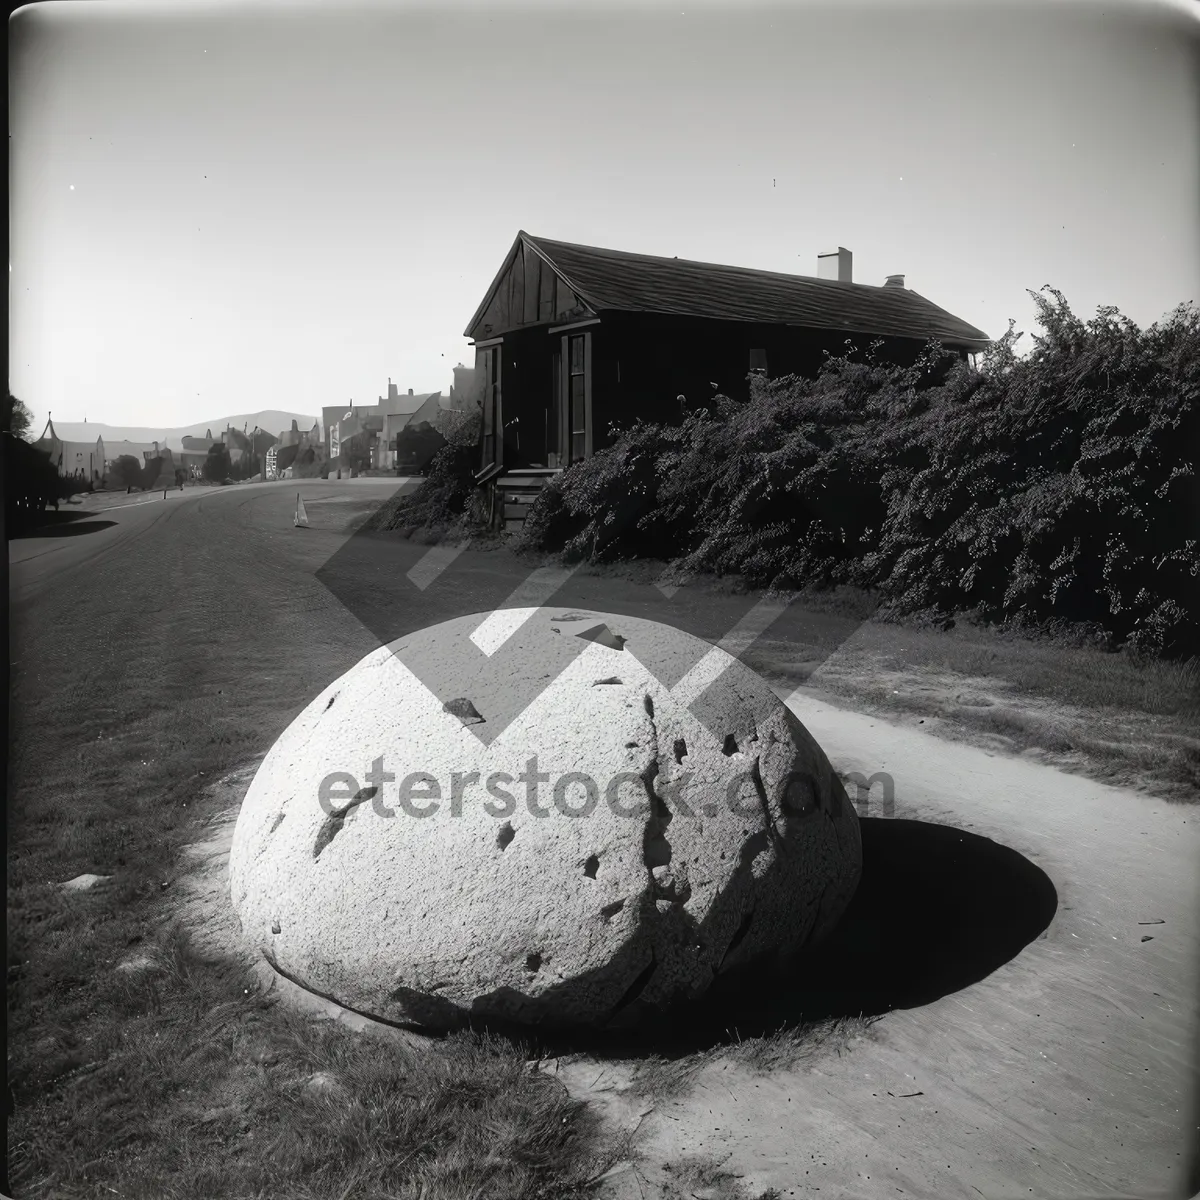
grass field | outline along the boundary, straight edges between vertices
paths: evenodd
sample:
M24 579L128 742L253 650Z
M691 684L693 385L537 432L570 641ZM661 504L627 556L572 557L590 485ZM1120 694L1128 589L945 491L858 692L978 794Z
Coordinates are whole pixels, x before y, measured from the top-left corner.
M1147 659L1061 639L1025 637L959 621L949 631L868 620L845 642L810 671L802 661L796 672L796 647L773 645L768 635L746 658L766 674L796 687L802 682L862 711L922 722L930 732L1029 757L1115 785L1136 788L1177 801L1200 800L1200 663Z

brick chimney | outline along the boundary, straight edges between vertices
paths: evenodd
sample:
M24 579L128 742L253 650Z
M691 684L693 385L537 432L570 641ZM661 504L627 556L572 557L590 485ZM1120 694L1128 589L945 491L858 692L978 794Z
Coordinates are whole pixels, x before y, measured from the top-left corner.
M408 388L408 395L410 396L414 396L414 392L412 388Z
M398 396L398 390L397 385L395 385L389 376L388 385L388 400L395 400Z
M905 286L905 276L902 274L895 274L887 276L883 286L891 288L898 288L903 289Z
M852 282L852 253L845 248L839 246L837 250L818 255L818 278L834 280L841 282Z

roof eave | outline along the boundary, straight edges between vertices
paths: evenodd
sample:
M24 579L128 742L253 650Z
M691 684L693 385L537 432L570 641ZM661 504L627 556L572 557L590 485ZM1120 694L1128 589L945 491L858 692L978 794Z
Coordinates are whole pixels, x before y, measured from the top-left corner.
M861 328L843 325L808 323L793 321L774 321L763 318L719 316L709 314L652 308L627 306L619 307L607 306L596 310L596 315L602 317L606 314L640 314L669 317L762 325L775 325L793 329L826 332L841 332L866 336L900 338L925 342L935 340L953 348L982 349L992 344L992 340L983 332L972 327L972 334L953 335L945 334L888 333L875 329Z

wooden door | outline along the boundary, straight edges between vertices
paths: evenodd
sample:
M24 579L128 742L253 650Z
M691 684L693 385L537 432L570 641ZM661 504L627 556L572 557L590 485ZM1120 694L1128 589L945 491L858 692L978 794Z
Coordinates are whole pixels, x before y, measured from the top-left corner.
M476 367L482 381L483 429L483 446L481 471L493 465L501 465L503 461L503 418L501 384L501 344L477 348Z
M570 464L592 456L592 346L591 331L577 334L567 334L563 340L566 412L566 452Z
M556 468L564 465L563 434L564 423L563 416L563 365L561 349L554 349L551 358L551 400L546 423L546 465L550 468Z

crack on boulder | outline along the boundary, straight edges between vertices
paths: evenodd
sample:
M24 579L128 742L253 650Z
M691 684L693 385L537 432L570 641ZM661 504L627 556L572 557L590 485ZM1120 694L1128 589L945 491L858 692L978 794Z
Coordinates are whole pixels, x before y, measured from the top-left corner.
M623 681L619 678L615 676L611 676L603 679L598 679L593 682L592 686L609 685L622 685Z
M540 954L535 952L527 956L525 965L527 970L535 974L539 971L544 959Z
M469 725L486 722L469 698L461 697L450 700L444 703L443 710L457 717L463 725Z
M781 841L780 834L773 821L768 795L761 775L759 759L756 757L751 764L750 775L758 797L763 814L765 827L764 831L771 840Z
M272 924L271 931L273 935L277 935L281 933L281 926L279 920L275 919Z
M281 811L276 815L268 832L272 834L276 831L285 818L286 814Z
M670 844L665 835L673 814L654 788L655 780L661 772L660 763L658 733L654 718L654 709L652 699L647 693L644 697L644 705L651 724L651 758L640 776L647 794L649 810L643 834L643 862L652 874L654 867L665 866L671 861L672 853Z
M627 640L622 636L613 632L606 624L602 623L575 635L576 636L613 650L622 651Z
M650 962L635 978L609 1014L608 1021L612 1021L618 1014L636 1001L646 989L658 965L656 958L652 955Z
M586 859L584 866L584 873L587 878L596 879L599 866L599 859L597 855L593 854Z
M506 821L499 830L496 839L496 845L501 851L505 850L515 837L515 831L512 826L511 822Z
M583 614L575 612L570 612L563 615L551 617L550 622L574 622L588 619L588 614Z
M343 806L334 810L326 819L318 833L313 852L314 862L318 859L321 853L341 830L347 817L354 808L371 799L378 793L378 787L370 786L362 788Z
M749 932L755 913L753 907L744 916L728 945L723 955L717 971L723 970L727 961L745 939Z
M686 862L680 862L677 873L669 866L664 865L653 868L651 873L654 885L656 899L665 900L673 904L685 904L692 895Z
M739 749L735 735L732 733L726 733L722 747L722 753L726 756L732 756L738 753Z
M771 845L771 835L767 829L762 829L746 839L742 846L739 856L739 867L744 868L749 867L756 857Z
M609 924L614 916L625 906L625 899L623 898L602 907L600 911L600 915L602 920L605 924Z
M336 692L333 696L331 696L324 709L322 713L328 712L333 705L338 695Z

